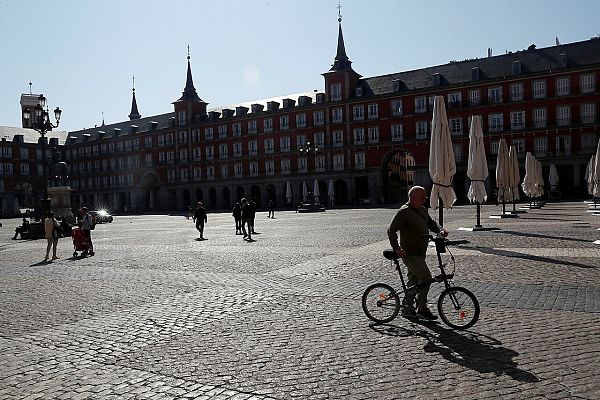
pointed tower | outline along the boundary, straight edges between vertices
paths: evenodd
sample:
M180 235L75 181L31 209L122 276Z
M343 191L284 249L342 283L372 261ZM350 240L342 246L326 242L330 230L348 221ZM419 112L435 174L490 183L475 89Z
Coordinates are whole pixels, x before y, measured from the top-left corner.
M198 95L194 86L193 82L190 62L189 47L188 45L187 68L187 74L186 85L181 97L177 101L173 102L175 110L177 125L181 126L193 122L197 122L207 117L206 110L208 103L204 102Z
M132 82L133 82L132 89L133 94L132 98L132 102L131 111L128 117L129 117L130 120L136 120L141 118L141 115L139 114L135 95L135 79L133 75ZM103 123L104 125L104 120Z
M339 23L338 35L337 52L331 69L327 72L322 74L325 79L325 90L329 101L340 101L348 99L362 76L355 72L351 66L352 63L349 59L346 53L341 24L342 19L340 10L342 6L338 5L338 25Z

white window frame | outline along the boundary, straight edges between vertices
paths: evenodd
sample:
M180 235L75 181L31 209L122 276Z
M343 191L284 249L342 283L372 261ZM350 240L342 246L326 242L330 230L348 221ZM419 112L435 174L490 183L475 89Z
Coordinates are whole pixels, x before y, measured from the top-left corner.
M340 107L336 108L333 108L332 111L332 122L335 123L339 123L343 122L343 109Z
M228 157L228 147L227 143L220 143L219 146L219 158L222 159L227 159Z
M362 105L357 105L353 106L353 120L357 121L360 120L364 120L364 106Z
M318 110L313 112L313 122L314 126L320 126L324 124L325 120L324 115L324 111L322 110Z
M235 142L233 145L233 156L237 158L238 157L242 157L242 143L240 142Z
M502 92L502 86L496 86L488 88L488 102L491 103L502 103L503 99Z
M249 165L249 176L253 177L257 177L259 174L259 170L258 163L256 162L250 162Z
M462 118L460 117L455 117L453 118L449 118L449 121L448 121L451 134L454 135L461 135L463 132L463 127Z
M511 130L515 131L516 130L524 130L525 128L525 111L514 111L510 113L511 126Z
M556 109L556 125L561 127L568 126L571 124L571 109L570 105L559 105Z
M266 160L265 163L265 175L269 176L273 176L275 173L274 165L274 161L272 160Z
M257 141L255 140L251 140L249 141L248 142L248 155L253 156L257 155Z
M290 137L286 136L282 137L280 137L280 152L289 152L290 150Z
M365 137L364 128L355 128L353 131L354 140L354 144L357 145L363 145L365 142Z
M427 107L426 98L425 96L418 96L414 98L415 106L415 113L423 113L427 111Z
M391 125L391 138L393 142L402 142L403 140L403 125L401 124L393 124L395 125Z
M499 132L504 130L503 121L503 113L494 113L488 115L488 128L489 132Z
M580 119L582 124L590 124L595 123L596 119L596 103L583 103L582 105L581 103L580 115Z
M523 87L523 83L521 82L519 83L515 83L510 85L510 91L511 101L522 101L524 97Z
M534 127L537 128L543 128L547 127L547 109L545 108L537 108L533 110Z
M587 74L581 74L580 77L580 92L583 93L591 93L595 91L595 74L591 73Z
M540 137L535 137L534 142L534 155L537 157L543 157L547 155L548 151L548 140L547 136L544 136Z
M257 124L256 120L252 120L248 121L248 133L251 134L256 134L257 132Z
M280 117L280 130L286 130L290 128L289 119L289 115L283 115L281 116Z
M298 128L302 128L306 127L306 114L304 113L300 113L296 115L296 127Z
M281 163L281 174L283 175L287 175L291 173L291 166L290 159L282 159L280 165Z
M555 84L555 88L556 96L566 96L570 94L570 78L568 77L559 77L561 78L556 78Z
M213 127L206 127L204 131L205 136L205 140L213 140L214 138L214 134ZM160 135L159 137L159 146L160 144Z
M264 140L264 144L265 154L273 154L274 152L274 139L270 138Z
M342 87L341 83L334 83L330 85L330 100L333 101L338 101L342 100Z
M415 124L416 139L427 139L428 135L429 128L429 124L428 121L417 121Z
M273 130L273 122L272 118L265 118L263 121L263 131L266 132L272 132Z
M369 144L375 144L379 143L379 127L377 126L373 126L368 128L368 138Z
M243 164L241 163L235 163L234 166L234 177L237 178L241 178L243 175Z
M472 105L480 104L481 100L481 93L480 89L471 89L469 92L469 103Z
M323 132L316 132L313 137L315 146L316 146L319 148L323 148L325 143L324 140L325 135L324 134Z
M532 88L533 98L535 99L539 99L546 98L547 94L547 89L546 80L536 80L532 82Z
M366 164L365 161L366 157L364 152L359 152L355 153L355 169L365 169Z
M391 103L392 115L395 116L402 116L403 114L403 104L402 100L393 100Z
M376 103L370 103L372 104L368 104L368 118L371 119L375 119L379 118L378 109L378 104Z
M336 147L342 147L344 144L344 132L339 130L335 130L337 131L333 131L333 146Z
M343 171L344 169L344 155L342 154L335 154L333 157L333 170L336 171Z

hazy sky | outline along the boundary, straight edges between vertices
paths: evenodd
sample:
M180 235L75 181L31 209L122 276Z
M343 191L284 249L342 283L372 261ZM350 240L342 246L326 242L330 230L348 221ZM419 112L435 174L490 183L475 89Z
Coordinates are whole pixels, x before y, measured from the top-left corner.
M58 106L63 110L60 130L76 130L101 124L103 112L106 124L127 120L131 105L132 75L135 75L136 96L140 114L146 116L171 112L185 85L187 48L189 44L194 83L200 97L214 107L324 88L322 74L330 68L336 51L338 1L328 0L109 0L103 1L81 0L0 0L0 126L20 126L20 94L29 92L29 81L33 84L32 92L46 94L50 110ZM541 47L554 46L556 36L563 43L585 40L600 33L600 0L543 0L463 1L347 0L342 2L342 24L347 53L356 71L365 77L380 75L442 64L449 61L486 56L489 46L495 55L524 49L533 44Z

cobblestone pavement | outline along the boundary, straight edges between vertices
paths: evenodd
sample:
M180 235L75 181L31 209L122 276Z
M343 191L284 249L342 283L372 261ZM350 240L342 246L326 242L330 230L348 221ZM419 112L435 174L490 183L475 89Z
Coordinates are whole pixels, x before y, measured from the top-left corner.
M451 249L456 261L456 284L473 290L482 305L481 318L471 330L461 333L441 324L420 324L399 318L386 325L371 325L361 310L361 294L369 284L380 281L399 286L398 277L380 252L388 246L385 231L395 209L330 210L319 215L277 211L275 220L257 214L255 242L246 242L236 234L231 214L209 214L205 234L207 240L199 241L192 222L181 216L118 216L112 224L98 225L93 233L96 256L73 259L71 239L59 240L59 261L42 263L46 241L9 240L19 220L4 220L0 233L0 399L240 399L555 398L600 399L597 366L600 362L600 246L592 243L600 238L600 217L587 212L585 203L552 203L514 219L487 219L501 209L496 206L483 206L482 224L499 230L470 232L457 229L475 225L475 207L465 206L444 211L451 237L470 241ZM433 286L430 297L432 310L440 288ZM431 247L427 261L433 266L437 260Z

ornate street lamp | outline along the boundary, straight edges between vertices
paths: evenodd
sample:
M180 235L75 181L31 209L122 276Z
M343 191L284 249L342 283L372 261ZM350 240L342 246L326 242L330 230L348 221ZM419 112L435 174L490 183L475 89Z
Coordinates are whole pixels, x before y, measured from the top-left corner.
M42 217L44 217L46 212L50 209L50 201L48 198L48 183L46 149L46 133L58 127L62 111L58 107L54 110L55 124L51 123L48 109L46 106L46 99L43 94L38 97L38 103L32 112L27 107L23 111L23 117L26 127L33 129L39 132L41 136L42 154L42 169L43 173L42 184L42 196L41 207Z
M318 151L318 147L316 145L312 145L310 141L307 141L306 144L299 147L300 154L306 154L307 159L308 183L308 202L311 206L314 202L312 187L311 173L310 162L310 157L313 156L313 161Z

